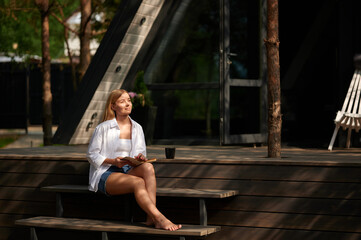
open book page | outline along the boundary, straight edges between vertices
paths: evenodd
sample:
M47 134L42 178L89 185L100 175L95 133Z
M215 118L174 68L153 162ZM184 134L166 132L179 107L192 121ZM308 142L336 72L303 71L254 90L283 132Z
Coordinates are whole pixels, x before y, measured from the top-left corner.
M156 160L155 158L149 159L146 161L137 160L137 159L130 157L124 157L123 159L128 161L135 165L136 166L140 165L146 162L152 163L150 162L155 162Z

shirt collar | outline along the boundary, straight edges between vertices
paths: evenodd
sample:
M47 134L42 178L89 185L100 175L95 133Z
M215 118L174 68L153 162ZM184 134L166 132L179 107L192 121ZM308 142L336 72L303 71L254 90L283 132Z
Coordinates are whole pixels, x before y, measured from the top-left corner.
M116 120L116 118L113 118L110 123L110 128L114 128L115 127L119 129L119 126Z
M110 128L114 128L114 127L119 129L119 126L116 120L116 118L113 118L110 123ZM134 121L129 115L129 119L131 120L132 128L136 127L135 126Z

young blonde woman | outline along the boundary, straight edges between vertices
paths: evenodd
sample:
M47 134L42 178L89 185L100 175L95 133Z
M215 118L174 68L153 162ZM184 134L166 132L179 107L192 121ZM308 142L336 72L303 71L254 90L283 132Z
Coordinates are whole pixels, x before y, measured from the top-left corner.
M102 123L97 126L90 141L87 154L87 158L90 163L89 182L89 189L96 192L99 191L107 195L118 195L122 194L133 193L138 204L147 214L146 225L153 225L157 228L174 231L182 227L180 225L174 224L163 215L156 207L156 181L154 169L152 163L144 163L136 167L129 162L122 159L128 156L135 157L139 160L146 161L146 148L143 130L141 126L129 117L132 110L132 105L130 97L127 91L120 89L112 91L108 98L106 105Z

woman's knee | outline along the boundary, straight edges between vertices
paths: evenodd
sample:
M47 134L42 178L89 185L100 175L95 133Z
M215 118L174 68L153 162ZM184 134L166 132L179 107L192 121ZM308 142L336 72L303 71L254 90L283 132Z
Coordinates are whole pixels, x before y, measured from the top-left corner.
M114 173L108 177L108 178L106 182L106 189L107 193L111 195L115 195L134 192L136 189L143 186L144 188L145 184L143 178L135 176L122 174Z
M149 163L145 163L141 165L145 172L147 172L149 174L154 174L155 172L153 164Z
M134 186L135 188L139 187L140 188L144 187L145 189L145 182L143 178L141 177L134 176L133 181Z

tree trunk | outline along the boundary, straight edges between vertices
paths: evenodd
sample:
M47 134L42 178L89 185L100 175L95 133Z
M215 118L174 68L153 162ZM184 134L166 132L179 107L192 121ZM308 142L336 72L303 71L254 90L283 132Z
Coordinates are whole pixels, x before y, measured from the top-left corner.
M267 0L267 39L265 40L267 51L268 84L268 157L275 158L281 157L281 129L282 125L281 104L280 77L279 51L278 16L278 0Z
M42 110L43 118L43 131L44 135L43 138L45 146L51 145L52 133L52 106L51 79L51 65L50 58L49 35L49 0L35 0L35 2L38 7L41 14L41 35L42 41L41 39L42 45L42 73L43 101L43 112Z
M76 91L78 86L77 82L76 73L76 68L73 60L72 53L70 49L70 47L68 37L69 37L68 30L65 26L64 29L64 37L68 54L69 62L71 67L72 77L73 88L74 92Z
M91 59L90 49L91 31L91 26L90 22L91 16L91 0L80 0L81 2L81 18L80 39L80 60L78 68L78 78L80 82L85 73L90 63Z

